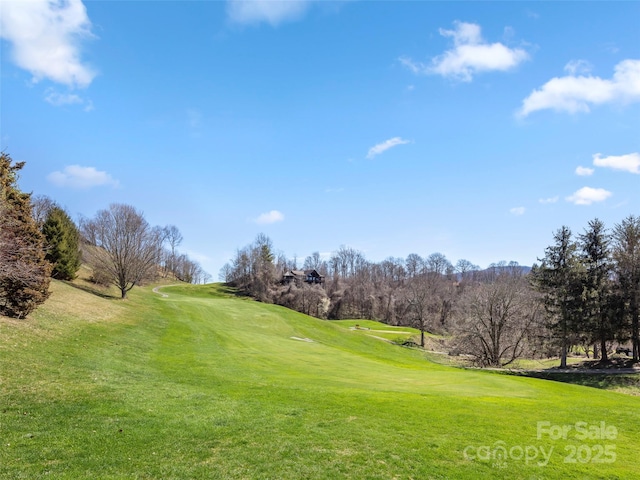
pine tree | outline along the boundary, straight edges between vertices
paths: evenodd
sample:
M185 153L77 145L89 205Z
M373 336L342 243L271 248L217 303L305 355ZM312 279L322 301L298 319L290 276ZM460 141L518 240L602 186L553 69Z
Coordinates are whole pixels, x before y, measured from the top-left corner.
M48 297L50 266L45 259L43 238L31 214L30 195L20 191L16 184L18 171L24 166L24 162L12 164L11 156L3 152L0 156L0 314L21 318L25 317Z
M585 269L583 300L583 310L585 323L584 327L585 332L593 341L599 343L602 361L608 361L607 342L614 339L615 319L620 317L616 315L615 300L613 295L611 278L612 264L609 246L609 237L603 222L597 219L590 221L584 234L580 235L581 261Z
M79 233L77 227L68 215L62 208L55 206L49 210L48 214L42 228L42 232L45 238L46 249L46 259L53 264L52 273L52 277L57 279L66 280L70 280L74 279L81 262L81 256L79 248Z
M561 349L561 367L565 369L567 353L572 336L577 332L580 314L582 287L580 267L577 254L577 247L572 238L571 230L564 226L554 234L555 244L546 248L544 259L538 259L542 262L540 266L534 266L532 273L533 283L537 290L542 293L544 302L550 321L549 327L553 331L560 343Z
M614 226L613 235L613 256L615 263L615 270L618 287L623 298L626 316L630 322L630 333L633 349L633 360L637 362L640 358L640 217L631 215L618 224Z

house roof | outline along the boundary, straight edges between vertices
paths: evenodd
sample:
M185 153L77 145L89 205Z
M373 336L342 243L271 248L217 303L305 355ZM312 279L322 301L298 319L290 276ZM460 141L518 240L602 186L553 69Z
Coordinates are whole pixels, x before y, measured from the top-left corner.
M311 276L322 278L320 277L324 277L318 273L315 269L311 269L307 270L291 270L286 272L283 276L286 277L299 277L312 275Z

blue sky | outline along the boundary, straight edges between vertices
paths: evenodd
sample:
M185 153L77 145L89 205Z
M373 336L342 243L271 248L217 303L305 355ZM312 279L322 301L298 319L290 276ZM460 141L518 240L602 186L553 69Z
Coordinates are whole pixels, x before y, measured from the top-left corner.
M505 259L531 266L551 242L553 231L566 224L579 234L595 216L610 226L640 210L640 2L500 2L140 1L1 1L1 82L0 147L18 161L27 161L19 183L24 190L53 197L75 217L90 215L114 202L134 204L153 225L175 224L186 238L181 248L216 278L220 267L261 231L271 237L277 249L300 261L315 250L327 255L344 244L362 251L369 260L442 252L454 263L462 257L482 266Z

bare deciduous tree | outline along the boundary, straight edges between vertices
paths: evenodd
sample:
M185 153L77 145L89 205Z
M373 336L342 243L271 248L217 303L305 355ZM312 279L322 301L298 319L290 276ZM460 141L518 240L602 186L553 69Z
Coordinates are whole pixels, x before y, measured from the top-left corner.
M174 225L169 225L164 227L163 232L164 240L169 244L169 250L167 255L165 268L170 272L176 274L177 264L177 247L183 242L183 237L178 228Z
M510 364L526 352L528 335L539 319L540 303L532 293L527 280L523 276L504 270L490 283L481 283L467 290L463 296L457 327L457 333L460 351L473 356L478 365L500 367Z
M93 238L95 248L89 250L89 263L94 267L107 274L113 284L120 290L121 298L126 298L127 292L143 281L155 277L162 246L162 229L151 227L140 212L131 206L122 204L112 204L108 209L99 211L93 220L83 221L82 228L86 238Z
M405 294L405 301L412 326L420 330L420 343L421 347L425 347L425 336L430 318L430 314L433 309L433 299L425 281L424 277L415 277L408 285Z
M469 261L465 259L459 259L455 266L455 271L460 277L460 281L468 280L474 272L480 270L478 266Z
M41 230L45 222L49 213L53 208L58 206L54 200L49 197L45 195L36 195L31 198L32 214L34 221Z

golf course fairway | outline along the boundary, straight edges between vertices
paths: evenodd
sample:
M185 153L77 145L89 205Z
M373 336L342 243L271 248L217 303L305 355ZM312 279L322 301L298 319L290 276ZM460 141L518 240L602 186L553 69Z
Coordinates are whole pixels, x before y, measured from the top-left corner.
M221 285L167 286L160 290L167 298L152 292L152 286L133 289L127 301L94 294L74 285L53 281L51 298L26 320L0 319L0 479L407 479L634 479L640 473L640 397L556 382L444 366L429 362L421 350L404 348L347 328L344 324L312 318L278 306L264 304L231 295Z

